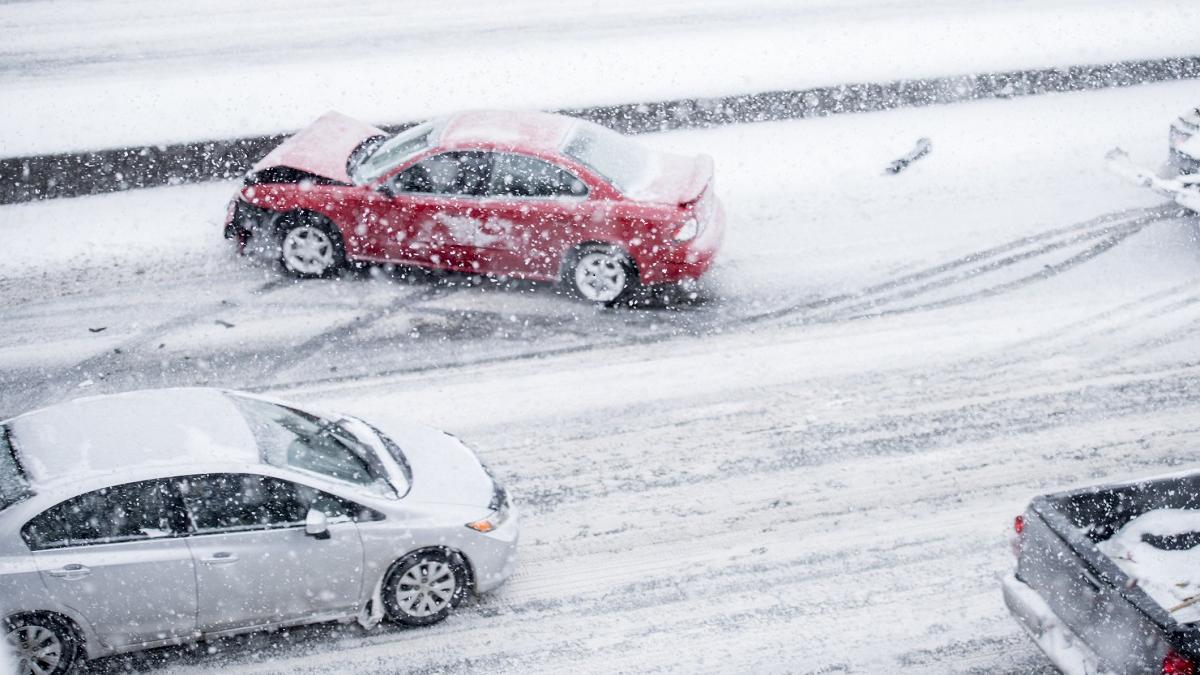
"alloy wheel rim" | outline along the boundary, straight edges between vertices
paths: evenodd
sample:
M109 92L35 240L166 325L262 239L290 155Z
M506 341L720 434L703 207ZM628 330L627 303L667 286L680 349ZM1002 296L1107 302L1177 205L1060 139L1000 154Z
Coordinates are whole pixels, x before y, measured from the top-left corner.
M624 290L627 282L626 270L621 257L610 253L592 252L581 257L574 273L576 286L583 297L591 301L600 302L610 302L616 300Z
M321 274L334 264L334 247L329 235L319 228L308 226L302 226L290 230L284 240L282 246L284 259L289 268L304 274Z
M55 671L62 661L63 655L63 645L60 639L52 630L35 625L17 627L8 633L7 639L18 660L18 672L24 675L46 675Z
M403 573L397 586L395 597L397 604L406 614L418 618L424 618L435 615L450 605L457 587L457 582L452 568L441 560L423 559Z

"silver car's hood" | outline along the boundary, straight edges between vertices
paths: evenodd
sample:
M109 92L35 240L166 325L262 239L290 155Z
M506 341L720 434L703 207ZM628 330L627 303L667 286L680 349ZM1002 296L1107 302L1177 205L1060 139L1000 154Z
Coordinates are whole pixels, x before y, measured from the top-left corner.
M411 489L404 500L435 504L447 504L486 508L492 500L494 483L474 452L455 437L434 429L418 425L380 426L380 430L394 441L401 449L412 471Z

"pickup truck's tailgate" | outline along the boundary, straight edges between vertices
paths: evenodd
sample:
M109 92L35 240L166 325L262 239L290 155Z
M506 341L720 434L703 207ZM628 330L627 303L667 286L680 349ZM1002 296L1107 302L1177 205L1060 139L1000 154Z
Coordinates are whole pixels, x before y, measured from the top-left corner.
M1020 538L1020 553L1016 576L1040 595L1058 618L1087 643L1108 669L1124 673L1160 672L1161 662L1169 649L1158 626L1135 606L1125 599L1110 580L1123 583L1125 579L1111 562L1098 559L1100 555L1088 538L1059 513L1049 511L1049 504L1036 499L1024 515L1024 531ZM1094 550L1097 560L1087 562L1072 549L1072 543L1078 548ZM1056 520L1056 528L1050 528L1047 519Z

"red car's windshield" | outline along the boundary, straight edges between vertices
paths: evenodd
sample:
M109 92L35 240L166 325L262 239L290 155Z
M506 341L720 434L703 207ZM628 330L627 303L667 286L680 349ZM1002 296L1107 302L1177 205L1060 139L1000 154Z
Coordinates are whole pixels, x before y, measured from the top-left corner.
M428 147L434 130L433 123L424 123L401 132L380 144L373 152L366 156L350 169L351 178L358 184L364 184L376 180L407 159Z

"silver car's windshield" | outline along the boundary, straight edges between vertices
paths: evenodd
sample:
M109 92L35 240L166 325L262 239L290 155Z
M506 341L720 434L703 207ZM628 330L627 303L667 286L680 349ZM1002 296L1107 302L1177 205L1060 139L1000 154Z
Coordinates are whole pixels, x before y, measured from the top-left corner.
M397 134L380 144L375 150L365 157L355 166L351 167L351 177L354 182L361 185L376 180L404 161L428 147L434 130L434 124L426 122Z
M653 163L653 155L639 144L616 132L593 123L580 121L565 142L562 149L565 154L588 166L610 182L625 195L629 196L637 192L647 180Z
M9 429L4 426L0 426L0 511L28 497L31 493L27 482L16 459L10 440Z
M361 486L381 495L394 497L407 491L407 486L393 487L385 468L372 448L365 444L335 421L327 420L299 410L256 399L230 396L245 418L265 460L270 465L301 470Z

